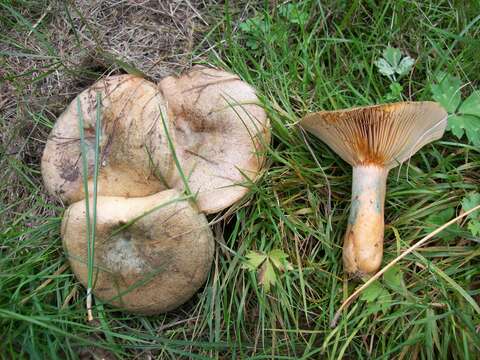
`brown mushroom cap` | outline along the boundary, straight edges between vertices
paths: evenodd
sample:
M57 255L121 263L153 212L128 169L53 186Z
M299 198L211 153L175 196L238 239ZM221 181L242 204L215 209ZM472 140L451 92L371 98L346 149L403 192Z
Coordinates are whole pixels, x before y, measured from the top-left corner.
M323 111L307 115L299 124L304 128L322 140L340 156L352 166L372 164L383 166L390 169L402 163L408 159L423 146L442 137L447 124L447 114L441 106L434 102L426 102L404 102L363 107L334 111Z
M154 195L141 198L107 197L99 197L97 205L97 221L95 247L93 292L98 298L129 311L146 314L162 313L173 309L188 300L204 283L208 274L213 256L214 240L204 215L197 212L188 201L180 199L179 193L175 190L167 190ZM85 201L79 201L69 207L62 222L62 235L64 247L73 270L82 284L87 287L88 272L87 263L87 234Z
M269 122L265 112L261 106L253 88L244 82L236 75L223 71L196 65L187 73L179 77L168 77L162 80L159 85L167 101L168 110L174 115L170 119L174 124L176 146L175 150L192 192L198 193L197 204L204 213L212 213L222 210L236 202L248 192L247 183L256 179L264 160L261 153L270 140ZM173 186L178 189L182 189L184 185L180 177Z
M95 161L95 124L97 108L96 92L101 94L101 119L100 164L98 182L98 195L109 196L143 196L152 194L167 188L169 179L175 174L175 168L160 115L160 106L165 103L156 85L141 78L130 75L122 75L104 78L80 94L57 120L46 144L42 160L42 173L45 184L49 192L58 196L67 204L85 198L82 184L83 178L79 124L79 115L77 109L77 99L80 100L83 117L88 165L88 181L91 194L93 169Z

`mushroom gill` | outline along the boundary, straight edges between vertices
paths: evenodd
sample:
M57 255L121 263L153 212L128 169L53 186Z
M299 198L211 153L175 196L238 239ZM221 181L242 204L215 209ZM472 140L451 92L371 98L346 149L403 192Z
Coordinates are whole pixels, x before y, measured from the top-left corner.
M441 137L445 131L447 114L439 105L433 102L401 102L403 103L388 104L334 111L325 111L309 114L301 121L300 125L323 141L343 159L353 167L352 182L352 200L349 220L344 240L343 258L345 271L358 276L375 273L380 266L383 254L384 213L384 204L387 178L389 170L407 160L423 146Z

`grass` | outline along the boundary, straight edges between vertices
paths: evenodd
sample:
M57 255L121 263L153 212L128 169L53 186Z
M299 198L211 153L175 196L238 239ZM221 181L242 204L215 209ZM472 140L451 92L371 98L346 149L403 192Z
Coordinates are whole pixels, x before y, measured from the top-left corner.
M85 289L78 284L65 263L59 231L63 207L45 194L39 168L42 147L54 120L51 108L39 105L34 91L28 98L25 89L48 80L59 70L69 72L78 86L122 65L121 58L105 68L71 68L53 44L47 25L54 15L47 11L47 2L2 1L0 9L1 26L35 38L36 47L1 34L3 69L1 75L15 97L16 118L3 111L0 120L1 136L0 221L0 352L3 358L74 358L82 357L157 358L346 359L476 359L480 350L480 317L471 301L480 302L479 241L461 224L444 236L438 236L402 261L394 274L386 276L348 308L335 329L328 327L337 308L359 285L342 275L341 246L348 215L352 169L322 143L300 132L296 124L307 111L380 103L389 99L389 82L373 65L388 44L397 47L417 60L411 74L400 80L403 90L400 100L429 100L435 72L442 70L459 76L467 86L463 89L467 94L480 86L478 67L480 8L476 2L421 1L341 2L302 1L296 9L286 11L248 2L212 6L208 37L193 50L205 61L231 70L256 87L273 124L273 142L268 152L267 170L237 211L212 227L220 240L207 284L191 301L171 313L152 317L131 316L97 302L93 309L96 321L86 322ZM428 219L446 209L462 210L460 203L467 192L480 189L480 150L447 134L443 139L423 148L410 162L390 172L386 200L385 265L433 229ZM268 294L259 283L257 274L243 267L249 251L266 252L281 248L294 268L278 275L280 279ZM43 66L18 70L14 62L41 58ZM46 12L44 20L35 27L35 21ZM250 28L242 26L250 18Z

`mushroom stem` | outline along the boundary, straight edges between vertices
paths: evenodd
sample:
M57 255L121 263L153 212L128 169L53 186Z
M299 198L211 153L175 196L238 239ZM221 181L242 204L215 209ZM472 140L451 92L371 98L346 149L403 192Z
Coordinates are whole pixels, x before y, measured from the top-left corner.
M344 267L347 272L360 276L375 273L380 266L382 258L383 250L384 218L384 205L386 186L386 181L388 174L388 170L384 167L376 165L363 165L353 167L352 192L352 198L351 209L347 229L344 240L343 257Z

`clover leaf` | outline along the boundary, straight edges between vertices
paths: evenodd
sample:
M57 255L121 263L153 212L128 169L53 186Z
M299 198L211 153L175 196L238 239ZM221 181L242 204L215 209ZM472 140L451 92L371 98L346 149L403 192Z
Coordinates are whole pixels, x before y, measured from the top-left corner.
M258 279L258 283L262 285L266 293L269 292L272 286L274 286L278 281L278 277L277 272L280 271L292 270L293 268L291 264L287 261L288 255L280 249L274 249L267 253L262 253L253 251L249 251L246 256L246 259L243 264L243 268L247 269L250 271L257 271Z

